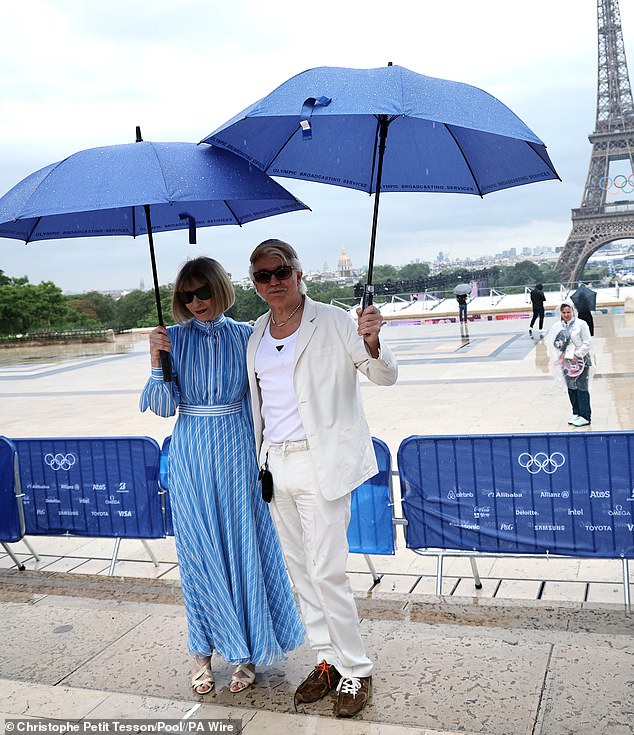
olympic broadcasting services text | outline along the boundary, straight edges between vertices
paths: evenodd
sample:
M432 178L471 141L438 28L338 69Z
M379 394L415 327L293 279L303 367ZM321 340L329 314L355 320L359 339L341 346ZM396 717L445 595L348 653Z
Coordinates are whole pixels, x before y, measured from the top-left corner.
M232 735L240 735L242 728L241 720L235 719L222 719L174 720L140 719L118 720L114 719L94 720L85 720L77 722L58 720L43 720L5 719L5 734L10 735L19 733L44 735L50 733L54 735L65 735L69 733L112 733L119 734L142 733L226 733Z

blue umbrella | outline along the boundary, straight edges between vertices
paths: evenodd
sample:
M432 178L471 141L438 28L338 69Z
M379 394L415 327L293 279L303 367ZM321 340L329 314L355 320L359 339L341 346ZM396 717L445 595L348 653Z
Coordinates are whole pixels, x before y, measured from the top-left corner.
M235 152L270 175L309 180L375 193L368 274L364 303L371 303L372 275L380 193L384 191L404 191L484 195L502 189L545 180L559 178L541 140L504 104L480 89L462 83L432 78L392 65L375 69L319 67L294 76L261 100L251 105L201 141Z
M64 160L42 168L21 181L0 199L0 236L28 242L61 238L130 235L148 235L158 319L163 324L152 232L189 228L190 242L195 242L195 228L244 223L274 215L309 208L276 182L243 159L225 151L191 143L156 143L143 141L138 126L136 143L88 149L74 154ZM170 380L169 356L162 354L165 379Z

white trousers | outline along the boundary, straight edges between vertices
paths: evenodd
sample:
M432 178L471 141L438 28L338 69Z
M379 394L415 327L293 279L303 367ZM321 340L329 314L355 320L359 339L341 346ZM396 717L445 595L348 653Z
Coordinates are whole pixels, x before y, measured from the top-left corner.
M315 664L325 660L346 677L366 677L371 675L373 666L364 649L354 596L345 570L348 556L347 528L350 518L350 494L335 501L327 501L321 496L313 468L313 461L304 441L270 445L265 442L262 448L262 462L268 451L268 465L272 475L274 488L271 512L278 534L289 573L296 589L309 643L315 654Z

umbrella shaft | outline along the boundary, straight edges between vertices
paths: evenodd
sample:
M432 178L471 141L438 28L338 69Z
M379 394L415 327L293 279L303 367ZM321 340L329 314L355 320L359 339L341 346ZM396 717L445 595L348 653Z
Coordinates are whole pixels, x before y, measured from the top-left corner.
M161 304L157 270L154 248L152 228L150 214L150 209L149 205L144 205L144 209L146 220L148 235L149 246L154 288L158 321L161 326L165 326L163 318Z
M160 295L154 247L149 205L144 205L144 209L148 233L148 237L152 270L155 296L158 321L161 326L165 326L163 318ZM169 353L161 349L160 353L161 365L165 382L171 382L172 378L171 362Z
M371 235L367 280L368 285L372 285L374 255L378 222L379 204L380 198L383 163L386 145L386 141L388 129L388 119L386 115L379 115L379 133L378 148L377 171L375 191L375 197Z

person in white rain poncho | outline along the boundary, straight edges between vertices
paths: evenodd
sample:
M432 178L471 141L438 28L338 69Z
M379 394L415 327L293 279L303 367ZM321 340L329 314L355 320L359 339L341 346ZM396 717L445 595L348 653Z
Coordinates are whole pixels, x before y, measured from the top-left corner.
M253 328L224 316L234 302L234 289L224 268L212 258L200 257L186 262L175 279L172 307L178 325L156 328L150 336L152 374L142 393L140 406L166 418L178 414L169 449L169 489L181 583L189 631L188 648L196 660L190 683L196 694L208 694L215 688L210 658L214 652L235 666L229 689L237 694L255 681L255 665L271 665L302 643L304 635L279 543L259 482L246 367L246 347ZM160 349L170 352L174 381L165 382L160 366Z
M592 368L590 331L586 322L578 318L577 310L571 300L567 299L559 307L560 318L549 330L546 341L555 376L565 382L572 408L572 416L568 423L574 427L588 426L591 422L591 412L589 386Z

